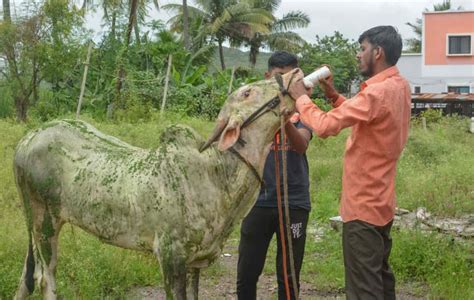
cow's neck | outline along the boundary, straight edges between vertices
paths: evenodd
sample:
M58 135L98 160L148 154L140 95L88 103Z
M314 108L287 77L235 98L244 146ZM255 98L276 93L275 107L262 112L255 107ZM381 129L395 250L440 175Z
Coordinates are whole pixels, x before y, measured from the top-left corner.
M254 135L252 136L246 136L244 139L246 143L243 146L238 144L235 148L257 171L260 176L262 176L265 162L270 149L271 139L270 140L264 137Z
M248 163L243 162L237 155L231 153L230 151L226 151L225 158L230 171L229 178L231 179L229 183L230 190L237 190L242 188L243 181L245 181L244 185L250 184L259 187L260 183L259 179L249 165L250 164L257 172L260 179L263 177L263 172L265 161L270 149L271 139L265 138L265 136L253 135L247 135L242 138L245 140L245 144L243 145L237 143L234 148ZM273 136L272 131L269 136Z

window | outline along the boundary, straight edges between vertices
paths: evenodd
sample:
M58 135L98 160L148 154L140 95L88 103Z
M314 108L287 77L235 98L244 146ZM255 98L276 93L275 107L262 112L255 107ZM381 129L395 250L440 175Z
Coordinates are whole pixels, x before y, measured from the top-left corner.
M448 35L448 55L470 55L472 54L471 43L471 35Z
M421 93L421 87L419 86L415 86L414 89L414 93L417 94Z
M448 92L457 93L469 93L470 91L470 90L469 86L448 86Z

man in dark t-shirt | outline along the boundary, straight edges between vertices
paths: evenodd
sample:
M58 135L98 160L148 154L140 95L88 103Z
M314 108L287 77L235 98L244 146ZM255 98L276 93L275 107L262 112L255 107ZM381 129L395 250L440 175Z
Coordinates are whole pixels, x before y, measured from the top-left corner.
M262 272L264 265L268 248L273 235L277 234L277 257L276 262L279 299L286 299L283 271L283 263L277 204L277 195L275 179L275 154L279 155L280 167L281 191L283 200L283 190L282 157L281 152L282 146L287 152L288 194L290 213L290 224L292 240L293 254L297 282L299 291L299 275L303 260L307 225L310 208L309 177L308 162L305 154L312 132L299 121L299 115L295 114L285 126L286 135L282 145L278 142L274 143L266 160L263 177L265 184L261 189L256 204L242 222L239 247L239 254L237 276L237 294L239 300L249 300L256 299L256 288L258 279ZM298 67L297 57L285 51L277 51L268 59L268 71L264 73L267 80L277 73L283 74ZM292 300L294 296L289 261L287 257L288 281ZM285 232L285 243L288 247L287 237ZM278 133L275 141L280 141Z

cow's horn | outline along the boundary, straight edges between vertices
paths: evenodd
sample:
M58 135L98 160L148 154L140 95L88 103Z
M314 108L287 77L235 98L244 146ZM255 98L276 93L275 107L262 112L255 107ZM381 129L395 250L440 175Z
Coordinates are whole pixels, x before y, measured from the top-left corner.
M226 124L227 126L227 121L223 120L218 120L215 128L212 134L208 139L205 144L203 144L199 150L201 152L202 152L208 148L213 142L217 140L217 139L221 134L225 128Z

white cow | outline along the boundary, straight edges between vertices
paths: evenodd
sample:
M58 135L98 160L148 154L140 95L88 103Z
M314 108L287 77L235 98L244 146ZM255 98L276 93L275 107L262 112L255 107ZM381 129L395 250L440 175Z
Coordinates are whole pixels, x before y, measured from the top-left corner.
M234 225L241 220L254 204L259 188L265 160L274 135L280 125L280 113L283 108L288 112L294 110L294 103L288 95L278 97L281 86L287 87L291 80L302 79L296 69L279 80L260 81L240 88L231 95L220 112L214 133L203 147L204 141L193 129L182 126L172 126L162 133L160 146L156 149L141 149L104 134L83 121L69 120L52 122L24 137L17 146L14 162L15 177L26 215L29 238L29 247L16 297L22 299L32 293L36 283L45 299L55 299L57 295L55 277L59 233L63 224L69 222L100 238L104 242L125 248L153 252L158 258L163 275L167 298L174 299L198 298L199 269L207 266L217 258ZM203 152L199 151L210 146L214 141L218 141L217 147L213 146ZM284 101L278 106L279 98Z

